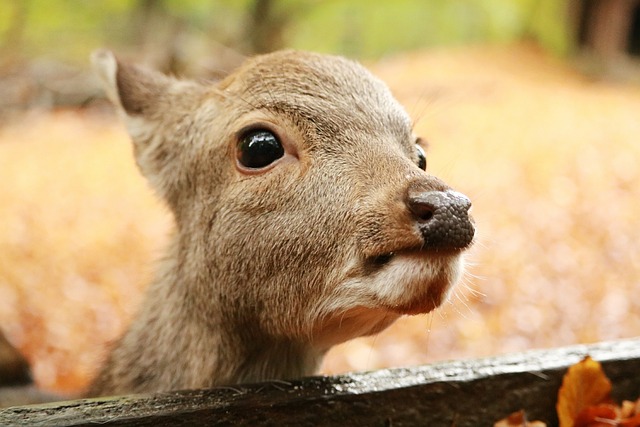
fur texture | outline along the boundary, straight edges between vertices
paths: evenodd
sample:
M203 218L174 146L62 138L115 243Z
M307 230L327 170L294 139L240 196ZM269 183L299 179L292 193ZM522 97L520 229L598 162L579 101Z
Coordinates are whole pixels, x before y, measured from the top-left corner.
M382 82L357 63L338 57L285 50L251 59L222 81L209 85L175 79L117 61L109 52L96 52L93 62L131 135L137 164L159 195L167 202L175 218L176 233L137 317L123 337L114 346L89 394L100 395L205 387L243 382L290 378L313 374L329 347L355 337L379 332L402 315L428 312L439 305L462 273L462 253L472 240L437 251L427 247L422 224L429 218L417 218L408 207L408 194L435 192L450 194L446 184L418 168L418 154L409 117ZM238 139L246 127L267 128L279 137L286 155L263 170L243 168L236 159ZM474 230L465 212L462 218L454 218L449 226Z

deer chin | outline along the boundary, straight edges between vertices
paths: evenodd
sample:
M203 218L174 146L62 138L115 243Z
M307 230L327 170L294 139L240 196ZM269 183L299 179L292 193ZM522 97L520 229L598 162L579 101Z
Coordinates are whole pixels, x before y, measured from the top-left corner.
M450 292L461 277L464 270L464 261L462 253L435 254L431 252L419 251L403 251L393 255L369 277L362 281L362 285L367 286L376 296L379 302L390 311L402 314L412 315L430 312L438 307L447 299Z
M313 317L315 325L312 340L321 347L329 347L360 336L371 335L382 331L403 315L414 315L427 313L439 307L447 298L450 292L461 276L464 269L464 262L462 253L437 254L418 250L408 250L388 254L375 260L376 267L367 267L358 274L349 273L349 278L342 282L335 297L330 299L331 303L323 305L317 308Z
M365 262L368 266L362 276L349 279L343 286L351 292L369 296L373 301L373 307L382 308L400 315L411 315L427 313L440 306L447 298L451 290L461 277L464 269L464 261L463 256L459 251L455 252L435 253L431 251L413 250L404 250L375 257Z

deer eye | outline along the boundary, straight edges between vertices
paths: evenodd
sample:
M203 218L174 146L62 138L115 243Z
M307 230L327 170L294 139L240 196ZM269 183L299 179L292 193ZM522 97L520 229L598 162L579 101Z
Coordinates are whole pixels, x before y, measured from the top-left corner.
M426 155L422 147L421 146L416 144L416 149L418 156L418 162L417 164L419 168L426 171L427 163Z
M280 158L284 156L284 149L280 141L271 131L260 129L258 130L252 130L246 133L241 137L237 147L237 158L240 164L248 168L264 168Z

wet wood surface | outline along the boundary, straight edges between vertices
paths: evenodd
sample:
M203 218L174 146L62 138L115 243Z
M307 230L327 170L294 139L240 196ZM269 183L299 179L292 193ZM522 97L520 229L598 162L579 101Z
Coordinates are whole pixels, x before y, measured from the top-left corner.
M601 362L606 373L612 381L614 399L637 399L640 395L640 339L628 340L521 353L490 358L449 362L403 369L390 369L328 377L312 377L288 382L280 381L203 390L80 400L10 408L0 410L0 425L80 426L85 425L133 426L240 425L285 425L308 426L337 425L400 426L489 426L514 411L525 409L530 419L546 421L549 426L556 425L555 406L557 392L567 368L588 355Z

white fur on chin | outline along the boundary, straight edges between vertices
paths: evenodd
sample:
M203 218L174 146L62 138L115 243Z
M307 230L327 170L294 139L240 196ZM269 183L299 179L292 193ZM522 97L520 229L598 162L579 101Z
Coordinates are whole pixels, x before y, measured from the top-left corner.
M448 255L435 257L429 254L421 253L400 253L393 256L389 263L376 272L368 276L351 279L345 283L344 287L356 294L373 294L378 301L385 306L402 310L402 307L413 306L417 300L424 300L429 302L424 308L424 312L430 311L445 302L451 290L461 277L464 267L464 260L462 255Z

